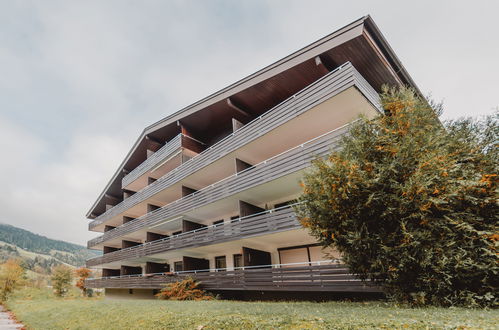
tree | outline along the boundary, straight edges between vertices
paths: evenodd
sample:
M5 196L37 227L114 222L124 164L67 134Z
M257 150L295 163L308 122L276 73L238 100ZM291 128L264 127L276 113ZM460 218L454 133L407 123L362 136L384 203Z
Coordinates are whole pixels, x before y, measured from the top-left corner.
M24 270L21 266L18 260L12 259L8 259L5 263L1 265L0 272L0 302L5 302L16 288L19 286L22 281L24 273Z
M60 297L66 294L71 285L73 278L73 273L71 268L65 265L61 264L56 266L52 268L51 282L54 289L55 294Z
M85 281L91 274L92 273L90 269L83 267L82 267L75 270L75 273L78 278L76 283L76 287L78 287L82 292L82 296L87 296L89 292L85 286Z
M385 114L372 120L363 118L354 124L349 135L342 142L342 148L325 159L317 159L302 181L303 193L296 211L303 225L325 246L336 247L351 270L362 278L372 280L383 286L386 293L398 301L420 304L481 306L492 306L499 303L494 291L498 283L498 220L499 112L480 121L463 119L443 124L437 119L441 108L426 102L409 89L384 89L381 99Z

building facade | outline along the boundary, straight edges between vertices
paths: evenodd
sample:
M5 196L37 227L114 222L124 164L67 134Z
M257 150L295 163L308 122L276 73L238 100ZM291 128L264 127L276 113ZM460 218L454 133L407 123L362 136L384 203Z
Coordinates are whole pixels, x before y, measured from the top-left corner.
M370 17L366 16L311 44L273 64L167 117L145 129L88 213L89 229L101 234L87 243L89 248L103 250L103 255L87 261L87 267L102 269L102 277L86 280L86 286L92 288L105 288L107 296L150 297L167 283L191 276L200 280L204 289L225 292L379 292L378 288L358 280L341 262L341 256L333 250L321 248L299 223L293 211L293 206L301 192L300 179L313 159L325 155L338 148L338 143L359 116L375 117L382 114L378 94L384 84L416 86Z

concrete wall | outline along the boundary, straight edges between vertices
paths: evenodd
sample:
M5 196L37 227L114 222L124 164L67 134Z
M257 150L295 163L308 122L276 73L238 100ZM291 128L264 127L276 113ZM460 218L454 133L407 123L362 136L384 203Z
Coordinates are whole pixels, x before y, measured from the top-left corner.
M107 288L105 291L105 298L108 299L155 299L152 289L114 289ZM129 290L133 290L131 294Z

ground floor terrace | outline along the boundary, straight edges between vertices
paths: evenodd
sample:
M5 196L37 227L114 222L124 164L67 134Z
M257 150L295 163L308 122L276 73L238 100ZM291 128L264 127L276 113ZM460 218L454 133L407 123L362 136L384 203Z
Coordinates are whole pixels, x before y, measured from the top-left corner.
M90 288L106 288L106 295L118 298L146 298L151 297L167 284L191 277L201 282L201 288L211 291L221 292L226 291L231 295L234 291L257 292L282 292L351 293L381 293L380 288L362 280L350 273L347 267L336 260L324 260L314 262L265 265L243 267L232 270L224 269L213 269L147 274L141 274L95 278L86 281L86 286Z

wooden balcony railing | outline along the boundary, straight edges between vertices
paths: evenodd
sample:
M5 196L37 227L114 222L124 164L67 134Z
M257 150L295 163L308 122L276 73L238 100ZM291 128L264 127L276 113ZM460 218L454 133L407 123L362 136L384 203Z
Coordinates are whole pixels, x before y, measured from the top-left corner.
M379 97L377 93L349 62L347 62L317 81L263 114L233 133L178 167L168 173L153 183L108 210L89 223L89 230L122 213L131 207L149 198L186 177L196 172L231 152L266 134L277 127L295 118L328 99L354 86L380 111Z
M293 205L289 205L260 213L232 220L228 223L206 227L139 245L113 252L91 259L86 262L87 267L91 267L107 263L121 260L139 258L182 248L189 248L225 242L248 237L300 228L301 227L293 211Z
M245 267L236 270L220 269L171 273L164 273L87 279L84 285L88 288L137 288L158 289L163 288L166 284L182 280L189 276L200 281L202 289L211 290L290 291L342 292L381 292L380 288L357 278L349 272L348 268L343 264L336 264L330 261L323 261L319 262Z
M149 228L179 216L189 211L228 197L237 193L304 169L310 165L310 161L319 156L323 156L338 148L338 143L342 136L348 132L349 125L345 125L273 157L243 171L237 173L222 180L153 211L145 215L106 232L102 235L87 242L89 248L111 239L120 237L144 228Z
M190 137L183 134L179 134L154 153L138 166L125 176L122 180L122 188L124 188L152 169L165 160L172 156L183 147L191 150L197 153L201 152L204 148L200 142Z

